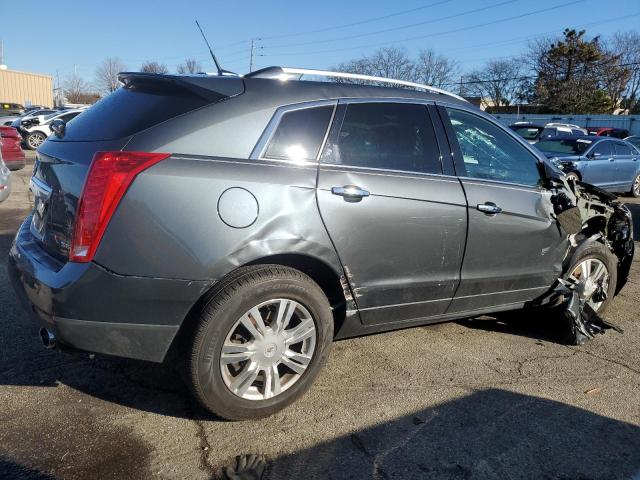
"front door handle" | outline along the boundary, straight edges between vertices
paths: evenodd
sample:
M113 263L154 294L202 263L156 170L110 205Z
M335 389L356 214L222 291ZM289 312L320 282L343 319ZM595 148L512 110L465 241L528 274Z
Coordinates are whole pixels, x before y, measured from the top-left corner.
M359 187L354 185L346 185L341 187L332 187L331 190L332 194L342 196L346 201L350 201L354 202L359 201L364 197L368 197L370 194L370 192Z
M478 204L477 207L478 210L488 215L493 216L498 214L502 212L502 209L494 203L492 202L486 202L483 204Z

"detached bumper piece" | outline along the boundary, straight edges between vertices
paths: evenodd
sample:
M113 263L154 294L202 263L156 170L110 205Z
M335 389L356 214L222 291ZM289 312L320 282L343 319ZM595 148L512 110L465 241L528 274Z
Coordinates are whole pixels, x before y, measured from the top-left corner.
M569 323L569 335L568 342L574 345L583 345L589 340L600 334L604 334L607 330L612 329L621 334L624 331L619 327L606 321L601 317L597 313L580 295L579 291L580 285L570 280L559 279L554 294L565 298L560 308L564 310L564 314ZM596 301L604 301L607 296L601 285L591 298Z

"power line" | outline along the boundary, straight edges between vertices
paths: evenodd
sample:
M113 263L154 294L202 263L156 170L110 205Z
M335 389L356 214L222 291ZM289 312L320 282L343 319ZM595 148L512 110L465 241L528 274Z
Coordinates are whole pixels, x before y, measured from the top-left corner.
M345 36L331 39L319 40L311 41L300 43L273 45L266 45L265 48L281 48L293 46L302 46L348 40L352 39L381 34L434 23L484 11L520 1L522 0L506 0L490 5L465 11L459 13L431 19L419 22L389 28L377 31Z
M582 3L585 0L575 0L564 4L536 10L484 23L438 32L391 41L380 42L371 44L340 48L307 52L302 52L284 53L280 52L265 54L261 54L261 56L285 56L308 55L339 52L395 44L439 36L479 28L517 19L561 8L565 8L578 3Z
M307 30L299 32L286 34L267 36L262 36L260 40L268 40L292 37L318 33L350 27L378 21L415 12L454 1L452 0L441 0L423 6L397 12L377 17L370 18L365 20L358 21L340 25L313 30Z

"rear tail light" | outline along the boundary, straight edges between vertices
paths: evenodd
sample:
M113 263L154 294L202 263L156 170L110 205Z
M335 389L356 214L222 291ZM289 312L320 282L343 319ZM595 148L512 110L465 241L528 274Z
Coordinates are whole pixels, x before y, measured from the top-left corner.
M84 185L77 209L73 238L70 249L69 260L75 262L88 262L92 260L109 221L123 196L137 175L141 172L171 155L166 153L127 152L97 152L94 156Z

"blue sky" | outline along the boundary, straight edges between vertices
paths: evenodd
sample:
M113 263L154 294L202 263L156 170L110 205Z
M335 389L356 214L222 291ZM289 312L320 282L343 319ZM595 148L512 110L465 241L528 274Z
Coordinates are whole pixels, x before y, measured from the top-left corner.
M193 21L198 18L224 68L243 73L249 70L250 39L257 39L257 67L276 65L323 68L370 53L383 46L401 46L414 55L420 48L430 48L458 60L464 70L474 69L489 59L521 53L530 39L560 31L566 27L585 27L590 34L606 36L616 31L637 30L640 23L640 0L477 0L414 0L399 2L371 0L328 0L320 1L248 0L232 2L219 2L211 0L184 1L64 0L53 2L30 0L0 0L0 17L12 20L0 22L0 37L4 42L4 62L12 69L64 76L74 71L91 82L97 65L108 56L119 56L131 70L137 70L145 60L156 60L166 64L172 71L186 56L198 59L207 71L214 71L207 52Z

